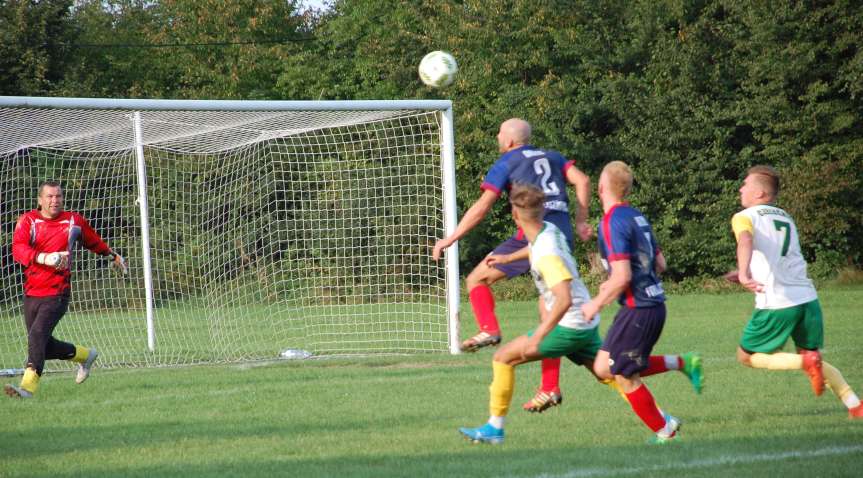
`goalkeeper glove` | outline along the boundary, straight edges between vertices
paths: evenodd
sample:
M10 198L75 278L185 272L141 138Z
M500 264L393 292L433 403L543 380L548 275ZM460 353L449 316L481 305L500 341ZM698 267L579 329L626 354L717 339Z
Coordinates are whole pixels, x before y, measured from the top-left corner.
M113 268L119 272L123 275L127 275L128 272L128 268L125 261L123 257L118 254L114 252L111 252L112 259L111 266Z
M36 262L59 270L67 268L69 261L69 251L60 251L62 252L43 253L39 253L36 258Z

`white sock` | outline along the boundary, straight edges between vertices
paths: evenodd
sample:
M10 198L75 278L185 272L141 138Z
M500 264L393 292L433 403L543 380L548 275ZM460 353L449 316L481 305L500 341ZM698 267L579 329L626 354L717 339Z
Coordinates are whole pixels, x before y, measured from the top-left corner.
M858 396L853 392L849 393L843 400L844 405L849 409L852 409L860 406L861 402Z
M679 370L679 355L664 355L665 364L668 370Z
M488 422L490 424L494 427L498 429L503 429L504 425L505 417L503 416L491 416Z

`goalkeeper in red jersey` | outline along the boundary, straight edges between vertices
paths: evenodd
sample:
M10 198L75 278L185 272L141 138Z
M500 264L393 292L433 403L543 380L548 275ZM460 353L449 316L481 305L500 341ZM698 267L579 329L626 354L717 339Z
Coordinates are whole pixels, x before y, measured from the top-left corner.
M15 261L23 265L25 277L23 307L25 324L28 336L28 357L23 377L19 386L8 384L4 386L5 393L11 397L30 398L36 393L46 359L71 360L79 364L75 382L81 384L89 375L90 369L98 355L95 349L78 346L58 340L51 334L67 310L70 298L71 284L70 266L74 256L74 246L77 241L94 253L110 257L112 265L125 274L127 269L124 259L108 246L80 214L63 210L63 190L58 182L46 181L40 185L38 195L38 209L27 212L19 218L13 236L13 256Z

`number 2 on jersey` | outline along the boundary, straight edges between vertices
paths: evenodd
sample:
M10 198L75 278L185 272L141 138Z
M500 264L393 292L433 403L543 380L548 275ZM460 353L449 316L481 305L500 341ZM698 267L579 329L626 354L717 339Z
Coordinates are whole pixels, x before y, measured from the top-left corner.
M541 183L544 194L551 195L558 194L560 191L557 185L554 181L550 181L551 171L551 167L547 158L543 157L536 160L533 162L534 169L537 175L541 175Z
M783 243L781 251L781 255L782 257L786 256L789 248L790 242L790 224L784 221L774 220L773 222L776 229L778 231L784 235Z

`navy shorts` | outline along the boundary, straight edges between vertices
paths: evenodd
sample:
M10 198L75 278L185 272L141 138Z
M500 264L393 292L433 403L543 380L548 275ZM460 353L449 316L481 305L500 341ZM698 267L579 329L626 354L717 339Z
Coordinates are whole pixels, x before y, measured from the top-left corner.
M653 307L632 309L625 307L621 307L607 333L601 349L609 353L610 371L615 375L621 375L627 378L648 368L649 357L653 347L660 337L666 318L666 307L664 303Z
M523 232L519 229L516 233L498 246L491 253L495 255L504 255L516 252L528 246L528 241ZM493 266L497 269L506 274L508 279L524 274L530 270L530 264L528 259L524 259L506 264Z

